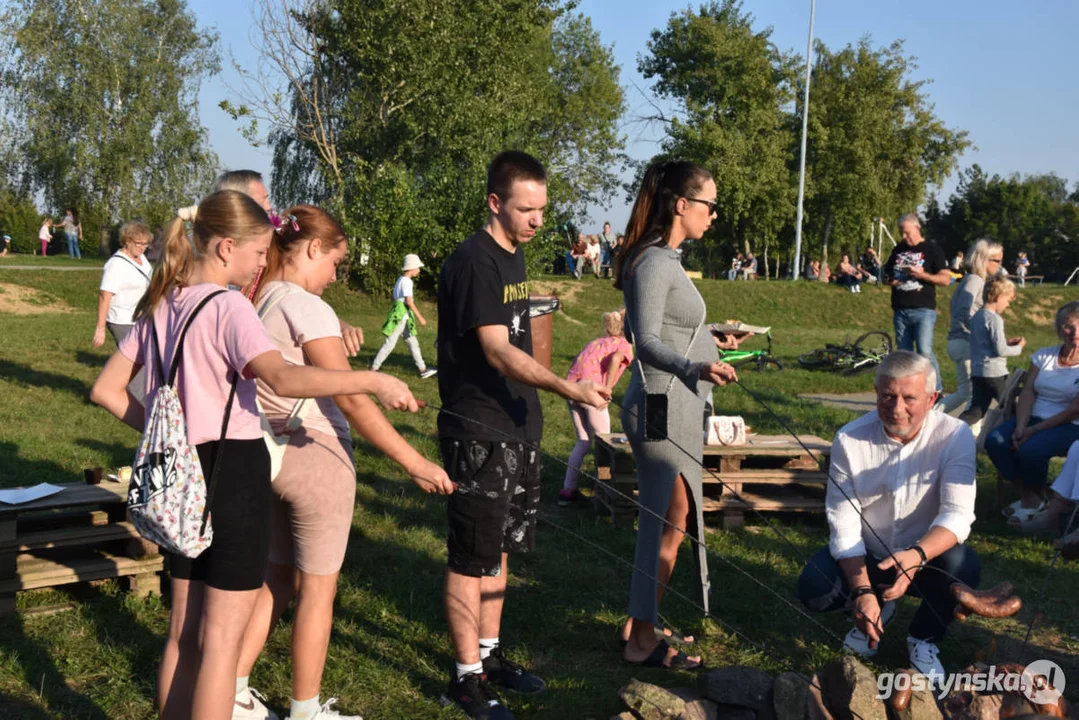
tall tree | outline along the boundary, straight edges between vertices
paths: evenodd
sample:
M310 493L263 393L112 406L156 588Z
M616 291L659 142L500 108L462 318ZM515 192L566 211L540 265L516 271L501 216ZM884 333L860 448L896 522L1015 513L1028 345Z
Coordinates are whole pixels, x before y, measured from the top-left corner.
M763 252L765 261L779 231L793 218L792 176L789 167L794 139L784 110L792 101L792 62L771 43L771 28L754 32L751 17L737 0L725 0L673 15L664 29L653 31L648 46L649 54L639 60L639 70L645 78L656 80L652 89L660 97L678 102L680 115L671 119L662 149L664 156L695 158L711 170L717 183L717 223L704 245ZM762 274L768 273L768 262L762 263Z
M337 88L320 107L325 121L333 130L334 166L323 147L294 120L296 113L276 112L269 139L274 149L274 193L280 203L309 197L340 198L338 211L351 233L361 239L366 266L356 270L370 289L386 289L404 252L417 252L435 264L483 220L482 191L487 163L498 150L516 148L532 152L549 167L550 227L582 214L589 203L609 198L616 186L615 170L624 141L616 127L625 103L610 49L602 44L587 18L569 12L565 4L543 0L454 0L416 3L411 0L288 0L290 22L301 25L304 47L317 49L318 61L307 61L305 73L322 73L324 82ZM302 74L275 99L302 108L315 84ZM281 90L261 89L263 102ZM248 113L257 104L246 102Z
M692 158L713 170L719 195L718 218L711 239L732 251L752 248L758 254L792 257L792 244L804 60L771 44L771 29L753 30L753 19L737 0L721 0L673 15L664 29L653 31L647 55L638 62L641 73L654 81L653 92L679 104L678 114L669 121L661 155ZM866 240L871 218L913 211L924 201L927 186L937 184L953 170L958 157L969 144L965 132L948 127L934 115L922 82L910 80L911 60L904 55L901 41L880 49L864 39L835 53L818 42L809 120L806 179L807 252L824 252L838 240L842 251L853 252Z
M206 131L199 125L197 96L201 81L218 71L217 35L200 27L182 0L14 0L0 18L0 40L10 51L2 67L3 111L11 118L20 140L29 185L54 209L73 204L80 210L88 238L117 221L137 215L158 222L181 202L189 202L203 193L217 170L217 157L208 149Z
M807 220L824 256L837 239L840 251L855 253L865 242L872 217L897 218L900 214L916 210L925 199L927 185L938 184L954 170L959 155L970 145L966 132L949 128L936 116L925 92L926 81L911 81L912 60L904 55L902 40L882 48L876 48L865 38L834 53L818 41L812 82L807 155Z
M929 230L950 254L965 249L981 236L994 239L1005 245L1005 265L1014 272L1016 254L1020 251L1027 251L1040 274L1052 276L1067 275L1079 262L1079 198L1069 194L1067 181L1055 175L1006 176L989 175L977 163L963 172L958 187L948 202L946 210L930 216Z

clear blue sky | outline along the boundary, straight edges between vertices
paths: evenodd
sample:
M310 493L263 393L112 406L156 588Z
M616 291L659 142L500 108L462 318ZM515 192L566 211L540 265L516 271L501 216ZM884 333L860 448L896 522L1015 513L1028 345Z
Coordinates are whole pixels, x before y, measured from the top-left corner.
M998 0L909 0L905 2L873 0L818 0L814 35L835 49L869 35L877 46L904 38L907 54L917 57L916 79L932 79L927 91L938 114L949 126L967 129L975 146L960 159L961 168L977 162L993 174L1056 172L1073 183L1079 179L1079 136L1074 127L1079 114L1079 52L1073 35L1079 26L1079 4L1070 0L1040 0L1028 3ZM612 44L630 107L623 123L632 157L649 158L656 150L656 132L629 121L648 110L634 85L648 89L636 70L638 55L645 52L650 32L665 25L671 13L688 5L664 0L581 0L578 11L591 17L605 44ZM270 160L266 151L251 148L217 104L236 82L226 56L223 74L203 86L200 103L203 123L209 130L211 144L227 168L250 167L268 172ZM805 54L810 0L749 0L743 6L754 14L757 28L772 26L776 46ZM191 6L202 24L217 27L224 48L248 66L255 56L249 35L251 14L245 2L191 0ZM620 192L611 208L592 208L590 228L609 218L616 227L624 226L629 211ZM941 189L943 201L955 185L955 175Z

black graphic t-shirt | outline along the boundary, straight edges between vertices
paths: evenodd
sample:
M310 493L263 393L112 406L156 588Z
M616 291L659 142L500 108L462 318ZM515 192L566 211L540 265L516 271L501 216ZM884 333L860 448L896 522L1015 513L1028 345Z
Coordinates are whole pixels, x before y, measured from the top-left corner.
M924 240L914 247L903 241L894 248L883 269L884 275L900 282L892 288L891 304L893 309L927 308L936 309L935 285L914 279L909 272L909 267L920 266L929 274L936 274L947 267L947 261L944 253L932 240Z
M536 389L500 374L486 360L475 329L482 326L503 325L508 329L510 344L531 356L533 351L529 314L529 295L523 247L508 253L485 230L480 230L459 245L443 264L438 283L438 348L439 390L443 407L453 413L440 412L438 419L439 437L503 442L511 437L535 443L542 437L542 412ZM478 421L470 422L457 415Z

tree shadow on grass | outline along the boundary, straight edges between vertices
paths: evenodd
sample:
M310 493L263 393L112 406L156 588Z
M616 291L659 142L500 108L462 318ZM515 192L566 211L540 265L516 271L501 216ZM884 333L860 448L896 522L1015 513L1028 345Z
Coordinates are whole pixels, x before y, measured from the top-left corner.
M109 359L110 355L97 353L84 350L77 350L75 353L75 361L85 366L98 369L103 368Z
M25 702L0 698L0 717L24 718L88 718L92 720L108 720L109 716L90 698L74 689L56 663L47 647L32 637L27 631L25 619L20 612L0 618L0 649L13 658L23 674L24 686L28 695L31 691L41 694L51 711L45 712ZM0 441L0 476L5 478L4 484L32 484L44 479L69 482L74 479L69 472L52 462L27 460L19 456L17 445ZM10 470L14 483L5 482ZM11 706L10 715L6 703Z
M84 404L89 404L90 387L83 381L67 376L38 370L6 360L0 359L0 379L22 384L31 387L44 387L69 392L81 399Z
M108 458L106 467L123 467L132 463L136 452L135 447L121 443L109 443L89 438L78 438L74 444L105 454Z

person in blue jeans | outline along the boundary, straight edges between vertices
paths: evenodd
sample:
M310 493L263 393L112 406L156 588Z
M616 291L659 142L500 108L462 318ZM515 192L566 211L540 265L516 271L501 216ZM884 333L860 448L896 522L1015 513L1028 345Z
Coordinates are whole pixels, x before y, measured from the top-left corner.
M914 214L906 214L899 219L898 227L903 239L893 250L883 268L884 279L892 288L893 321L897 349L914 351L930 360L936 373L937 393L942 390L939 365L932 348L934 327L937 320L935 286L948 286L952 281L944 252L933 242L922 237L919 218Z
M1072 301L1061 307L1056 314L1056 328L1062 344L1039 349L1032 356L1024 387L1017 400L1015 417L994 429L986 438L985 449L1000 475L1014 486L1021 498L1004 510L1010 524L1023 529L1044 511L1043 497L1048 483L1049 459L1066 456L1072 443L1079 440L1079 301Z
M68 207L64 218L62 222L63 231L65 236L70 257L81 259L81 252L79 244L82 239L82 230L77 211L74 207Z
M896 601L904 595L922 599L907 630L906 643L911 666L927 676L943 676L945 670L938 658L938 644L944 639L957 602L949 589L955 579L976 588L980 579L980 562L976 552L966 544L975 516L975 440L968 426L958 419L932 409L937 397L933 367L927 359L910 351L895 351L878 366L875 384L878 408L838 430L833 442L825 504L830 541L809 560L798 579L798 597L811 612L850 611L854 624L844 640L844 649L865 658L874 655L897 608Z

